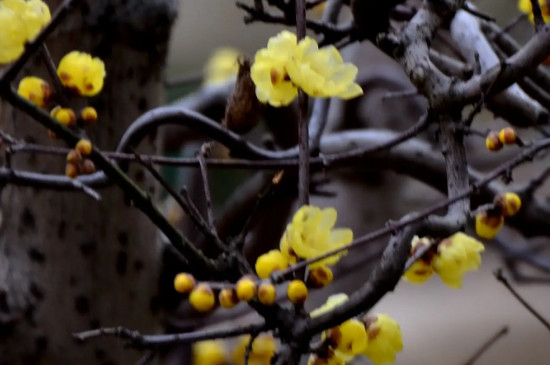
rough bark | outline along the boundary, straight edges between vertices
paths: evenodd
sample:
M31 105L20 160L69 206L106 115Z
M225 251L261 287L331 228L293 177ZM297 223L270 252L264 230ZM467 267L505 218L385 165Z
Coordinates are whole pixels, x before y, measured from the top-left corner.
M103 341L79 346L71 337L72 332L100 326L122 325L146 332L155 332L159 325L158 278L160 266L160 250L157 244L156 229L143 214L127 204L123 193L116 186L101 190L102 201L96 202L82 194L53 192L10 186L3 189L1 203L2 222L0 235L0 364L128 364L135 360L136 354L124 349L118 341ZM104 91L87 102L98 110L99 118L97 125L86 130L89 136L99 148L112 149L128 125L143 112L162 103L162 74L170 28L176 13L176 0L142 1L89 0L81 7L75 8L68 19L47 42L56 64L64 54L74 49L89 52L105 60L107 75ZM45 144L63 145L61 141L50 142L46 131L20 112L3 104L1 129L18 138ZM64 158L26 155L15 158L13 167L44 172L63 173ZM47 79L44 67L36 57L22 73L41 75ZM138 170L130 172L139 184L154 193L152 181ZM152 137L139 148L144 152L154 152L155 145ZM52 11L60 1L49 1Z

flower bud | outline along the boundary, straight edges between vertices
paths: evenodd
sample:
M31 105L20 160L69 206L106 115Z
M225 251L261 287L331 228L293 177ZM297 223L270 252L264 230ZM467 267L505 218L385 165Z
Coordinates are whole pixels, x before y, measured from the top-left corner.
M325 265L321 265L323 266L318 266L310 268L307 279L307 286L315 288L321 288L326 286L330 284L333 280L333 273L331 269Z
M258 277L262 279L266 279L270 276L273 271L280 270L284 269L288 267L288 261L286 257L278 250L272 250L258 257L256 261L255 267Z
M512 128L511 127L507 127L500 130L499 134L498 134L500 142L505 145L508 145L515 144L517 140L517 135L516 131Z
M220 305L224 308L228 309L232 308L237 304L239 303L239 299L234 289L224 288L219 293L218 298Z
M256 283L252 278L248 277L243 277L237 282L236 287L236 291L238 299L242 301L249 301L253 299L256 293Z
M89 106L84 108L81 111L80 116L82 120L85 124L89 124L93 123L97 120L98 116L96 109L92 107Z
M67 163L65 169L65 175L68 177L72 178L76 178L78 175L79 170L78 169L78 165L71 163Z
M50 115L54 118L61 124L65 126L72 126L76 125L76 116L74 112L71 108L63 108L59 106L57 106L50 111Z
M293 303L298 304L302 304L307 300L308 294L308 290L304 282L300 280L294 280L289 282L287 290L287 296L289 300Z
M189 301L193 308L201 312L205 312L210 310L214 307L215 303L215 299L214 294L212 290L209 285L202 283L204 284L198 284L191 292L189 297Z
M195 286L196 282L194 276L188 273L180 273L175 276L174 281L174 286L175 290L179 293L188 293L192 291Z
M48 103L50 99L52 93L49 84L45 81L37 77L31 76L27 77L24 77L20 82L18 86L18 94L24 98L28 100L34 104L40 107L45 107Z
M80 139L82 140L79 140L75 147L75 149L85 156L90 155L92 151L92 146L91 142L85 139Z
M476 232L478 236L484 238L489 239L493 239L502 227L505 218L501 215L491 215L486 211L476 214L475 222Z
M259 286L257 295L260 302L265 305L272 305L275 303L276 297L276 289L274 285L270 283L263 283Z
M81 162L82 158L82 156L79 151L73 149L69 151L66 157L66 161L67 163L71 163L77 165Z
M502 149L503 145L499 138L499 134L492 132L486 137L485 144L486 142L486 148L490 151L496 152Z
M93 173L96 171L95 164L89 159L85 159L81 162L80 169L81 174L86 175L88 175Z
M495 203L502 208L502 212L505 217L509 217L513 216L520 210L521 206L521 199L516 193L510 192L506 192L495 197Z

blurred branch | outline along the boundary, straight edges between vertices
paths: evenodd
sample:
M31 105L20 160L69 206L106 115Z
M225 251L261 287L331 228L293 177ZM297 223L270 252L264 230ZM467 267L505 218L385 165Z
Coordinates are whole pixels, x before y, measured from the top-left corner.
M484 343L470 358L470 359L465 362L465 365L473 365L477 359L483 355L490 347L500 339L504 337L508 332L509 330L508 326L505 326L502 328Z
M519 302L532 314L550 331L550 323L536 310L511 286L507 279L503 274L502 269L497 269L494 274L497 280L501 282Z

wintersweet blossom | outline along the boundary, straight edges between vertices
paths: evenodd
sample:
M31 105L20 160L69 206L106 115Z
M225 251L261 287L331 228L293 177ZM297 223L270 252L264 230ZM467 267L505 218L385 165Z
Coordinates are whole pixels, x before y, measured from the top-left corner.
M413 263L413 265L407 270L403 276L406 280L412 283L417 284L423 283L429 279L430 279L434 272L434 270L431 264L431 257L421 257ZM418 236L414 236L413 240L411 242L411 255L415 253L420 247L431 244L429 238L424 237L420 239Z
M229 363L227 359L227 352L225 346L223 342L219 340L206 340L197 342L192 345L192 349L193 365L224 365Z
M270 365L272 357L275 355L276 347L276 343L274 337L270 335L263 334L256 337L253 341L249 352L248 361L248 365ZM238 365L243 365L245 362L245 358L246 350L251 339L250 335L239 337L238 343L232 354L232 361Z
M222 84L233 78L237 75L239 66L238 63L239 51L233 48L227 47L216 49L208 60L204 69L204 76L203 85L217 85Z
M50 21L51 15L48 7L42 0L31 0L27 1L21 0L2 0L0 3L0 25L1 29L0 36L0 65L11 62L18 58L23 52L25 42L32 41L37 35L45 24Z
M368 341L368 345L366 349L363 353L366 356L376 365L395 362L396 353L401 351L403 347L401 330L398 323L388 315L384 314L379 314L372 316L368 316L363 320L367 329Z
M349 244L353 239L353 232L347 228L333 229L337 219L337 211L333 208L329 208L321 209L315 206L303 205L295 214L291 223L287 227L280 242L280 249L283 254L286 255L290 263L295 263L297 258L306 259L313 258ZM347 251L343 251L311 264L310 267L335 264Z
M321 49L319 49L316 41L309 37L305 37L297 45L292 62L287 65L287 69L291 80L309 95L313 97L338 97L344 99L348 99L356 97L362 94L363 92L360 86L354 82L358 70L355 65L348 63L344 63L339 51L333 46L329 46Z
M251 77L256 87L256 95L259 101L269 104L276 107L289 105L298 94L298 89L288 76L287 65L292 61L292 57L297 47L297 39L295 34L288 31L283 31L276 36L269 39L267 47L260 50L256 53L254 63L251 68Z
M534 16L533 16L531 0L518 0L518 9L523 13L527 14L531 22L534 22ZM550 21L550 3L546 0L539 0L539 3L544 22Z
M64 56L61 60L57 69L57 73L63 85L74 90L79 94L85 96L93 96L99 93L103 87L104 79L106 75L105 66L102 60L96 57L92 58L92 56L86 53L77 51L72 51Z
M298 42L295 34L288 31L283 31L277 35L269 39L267 48L262 49L256 53L255 60L251 70L251 77L256 86L256 95L260 101L277 107L290 104L296 96L299 88L309 95L315 97L339 97L347 100L363 93L361 87L353 81L358 71L356 66L344 62L338 50L332 46L319 49L315 40L307 36Z
M452 288L459 289L462 285L462 278L465 273L469 271L475 271L481 266L481 258L480 253L485 249L482 243L471 237L459 231L452 236L440 242L437 248L437 252L434 256L432 263L434 269L445 284Z
M51 89L48 83L44 80L40 78L32 76L28 76L23 78L19 83L18 88L18 94L36 105L40 107L45 107L48 103L51 96Z

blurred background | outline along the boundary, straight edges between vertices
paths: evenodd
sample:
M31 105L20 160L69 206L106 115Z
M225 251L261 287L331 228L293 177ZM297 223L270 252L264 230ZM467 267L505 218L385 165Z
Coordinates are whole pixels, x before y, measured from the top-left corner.
M446 287L435 277L420 287L401 281L395 292L385 297L375 308L376 312L388 313L400 323L404 337L404 351L398 355L396 364L423 365L464 364L484 342L505 326L509 328L509 333L480 358L475 364L522 364L529 365L546 364L550 362L550 333L493 277L493 270L503 266L501 254L488 242L481 271L466 275L462 290L453 290ZM166 74L168 80L184 77L193 78L201 72L209 56L216 48L230 46L252 57L258 48L265 46L266 40L280 30L280 26L258 24L244 25L242 11L236 8L232 0L181 0L181 8L176 26L173 33ZM546 284L515 284L522 295L546 318L550 318L550 287ZM479 8L495 17L500 25L504 26L518 15L516 0L484 0L475 2ZM414 182L406 182L400 189L407 209L414 209L426 204L425 195L434 199L439 196L426 187ZM362 225L360 220L345 214L339 218L339 225L357 227L359 232L378 227L389 218L399 218L398 213L393 212L386 216L377 217L367 225ZM533 31L531 26L525 19L511 31L518 39L525 40ZM315 202L323 206L341 206L345 212L346 202L338 197L330 199L326 198ZM187 89L168 90L171 100L198 86L198 82ZM487 113L481 125L502 124ZM383 199L366 198L365 204L382 205L386 203ZM486 167L493 168L497 165L489 161ZM528 167L522 170L524 174L532 172ZM549 189L547 185L541 194L546 194ZM355 282L360 284L362 277Z

